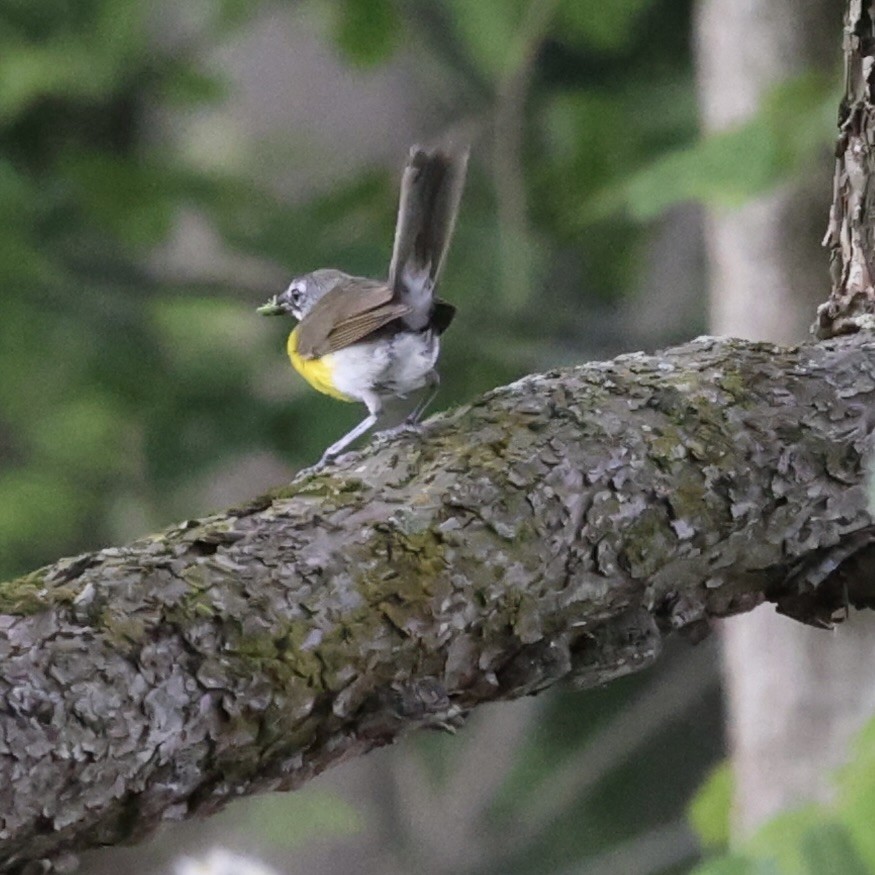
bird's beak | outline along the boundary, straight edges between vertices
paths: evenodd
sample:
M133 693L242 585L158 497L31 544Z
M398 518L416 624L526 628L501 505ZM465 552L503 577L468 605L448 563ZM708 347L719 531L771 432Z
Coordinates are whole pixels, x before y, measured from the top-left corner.
M256 312L261 315L266 316L287 314L291 312L288 297L284 291L282 294L272 296L266 303L257 308Z

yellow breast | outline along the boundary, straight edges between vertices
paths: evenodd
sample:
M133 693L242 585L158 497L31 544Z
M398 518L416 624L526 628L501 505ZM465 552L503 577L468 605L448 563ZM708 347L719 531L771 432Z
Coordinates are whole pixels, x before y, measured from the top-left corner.
M316 359L306 359L297 354L297 335L298 329L297 327L290 333L287 344L287 351L293 367L309 384L319 391L340 400L351 402L355 399L341 392L335 387L332 375L332 354Z

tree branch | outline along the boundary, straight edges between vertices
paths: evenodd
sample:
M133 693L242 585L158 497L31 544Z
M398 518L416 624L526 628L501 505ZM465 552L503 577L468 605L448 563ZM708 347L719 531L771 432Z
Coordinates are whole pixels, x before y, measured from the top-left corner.
M748 610L765 599L802 621L826 626L850 605L872 607L875 549L862 465L875 424L875 338L862 335L791 349L709 337L652 357L641 355L526 378L426 424L421 434L384 439L322 471L303 473L286 489L242 507L131 544L61 561L0 588L3 675L0 681L0 864L5 872L91 846L137 840L163 821L208 812L245 793L296 787L331 764L389 742L416 725L452 728L478 703L534 693L564 678L584 687L649 665L668 631L682 627L699 637L710 618Z

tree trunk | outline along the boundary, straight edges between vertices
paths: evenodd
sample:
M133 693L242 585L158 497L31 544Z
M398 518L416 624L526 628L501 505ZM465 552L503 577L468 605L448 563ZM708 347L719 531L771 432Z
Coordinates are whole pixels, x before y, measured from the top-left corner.
M875 656L875 619L856 615L836 633L826 635L793 623L765 608L723 625L725 673L730 716L730 739L736 780L735 825L742 835L784 808L829 795L831 773L845 757L849 738L875 709L875 687L868 667ZM805 181L788 185L733 212L712 212L708 220L708 245L712 276L712 325L715 332L781 342L803 340L828 287L827 261L818 245L828 200L828 175L813 174ZM760 5L740 0L704 0L697 23L700 90L706 127L712 131L740 122L757 111L762 96L775 85L810 68L833 70L838 57L836 36L840 12L830 0L778 0ZM827 322L845 320L842 331L848 331L848 300L836 298L837 287L829 308L821 311L821 332L828 335ZM850 245L845 236L845 250L835 255L836 277L861 277L860 269L839 269L842 256L859 268L863 248ZM833 209L834 245L839 247L839 226L854 210L839 200L841 175L837 170L837 206ZM857 313L871 312L871 295L858 295L852 300Z
M606 363L527 377L461 410L427 422L421 435L379 440L362 456L350 455L325 471L305 473L281 493L132 544L71 558L0 587L4 675L0 682L0 863L6 871L84 847L135 840L165 820L211 811L243 793L294 787L333 763L393 741L402 731L419 726L451 728L477 703L532 694L564 678L582 686L600 684L650 663L673 628L701 636L710 619L748 610L766 598L794 617L822 626L843 615L845 604L874 606L875 530L868 510L863 463L875 426L875 340L861 336L793 349L706 338L651 358L637 353Z

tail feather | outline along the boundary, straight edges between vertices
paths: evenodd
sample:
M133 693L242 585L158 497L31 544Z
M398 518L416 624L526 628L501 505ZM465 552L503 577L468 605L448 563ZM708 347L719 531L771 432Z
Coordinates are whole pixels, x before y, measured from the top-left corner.
M429 323L434 301L434 291L453 232L466 174L468 149L430 148L415 146L411 150L403 175L393 251L389 272L389 282L399 300L411 308L411 313L403 320L415 331Z

